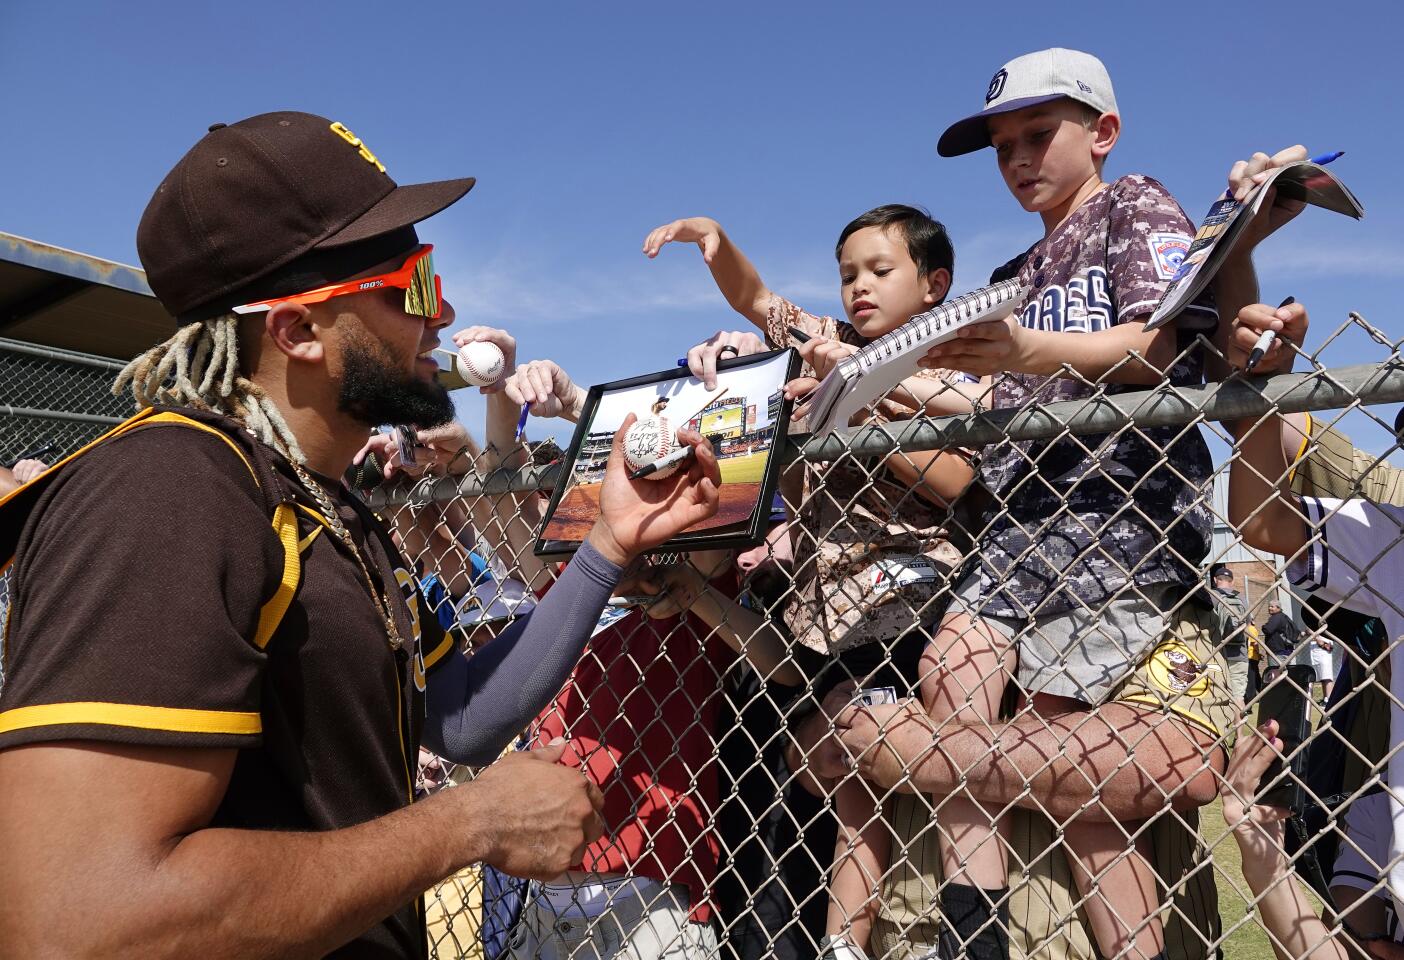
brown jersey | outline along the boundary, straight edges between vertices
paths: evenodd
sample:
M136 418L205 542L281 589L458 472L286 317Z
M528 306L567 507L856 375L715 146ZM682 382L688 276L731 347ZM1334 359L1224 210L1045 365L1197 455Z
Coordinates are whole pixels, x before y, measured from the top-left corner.
M358 563L328 527L284 460L273 458L277 478L294 507L301 575L276 631L262 638L259 620L282 584L286 556L248 462L255 440L227 421L222 431L236 443L197 429L147 426L100 445L58 471L24 522L15 556L5 650L5 684L0 693L0 748L29 743L74 740L238 750L230 781L211 827L310 831L345 828L384 815L412 802L413 769L424 713L424 662L444 655L451 645L418 593L412 575L378 522L331 479L323 479L380 589L387 589L405 646L393 652ZM422 905L416 899L332 955L421 958L426 951Z

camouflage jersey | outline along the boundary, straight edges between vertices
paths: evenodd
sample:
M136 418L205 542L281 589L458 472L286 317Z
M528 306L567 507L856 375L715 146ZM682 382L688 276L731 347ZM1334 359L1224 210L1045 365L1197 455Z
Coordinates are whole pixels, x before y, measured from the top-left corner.
M1211 465L1207 447L1197 428L1164 427L1050 440L1004 441L985 450L980 479L993 498L979 547L983 614L1022 618L1098 604L1128 584L1196 583L1212 537L1207 488ZM1145 321L1188 249L1192 225L1163 185L1143 175L1125 176L1086 200L1063 224L1029 250L1018 273L1031 292L1016 316L1029 329L1069 333L1096 332L1120 323ZM1007 373L997 378L992 405L1002 409L1091 397L1098 389L1080 378ZM1218 317L1207 295L1186 309L1178 321L1180 357L1169 370L1168 381L1181 386L1203 381L1201 351L1186 352L1197 330L1213 331ZM1144 387L1108 384L1106 394L1124 393Z
M865 643L892 640L933 620L944 608L951 575L962 563L964 550L953 541L951 511L924 498L874 459L844 458L830 462L805 464L803 497L793 531L795 565L793 587L782 618L798 642L821 653L834 654ZM766 334L772 347L791 347L790 326L856 346L868 343L849 323L812 315L775 294L768 308ZM877 402L869 422L879 424L913 418L918 411L886 398ZM923 369L917 376L950 380L962 379L962 375ZM802 375L812 376L814 371L806 366ZM949 451L969 459L967 451Z

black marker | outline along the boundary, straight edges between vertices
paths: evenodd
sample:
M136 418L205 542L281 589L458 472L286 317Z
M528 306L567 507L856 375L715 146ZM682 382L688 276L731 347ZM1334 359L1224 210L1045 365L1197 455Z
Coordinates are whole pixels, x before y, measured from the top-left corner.
M792 338L802 344L809 342L813 337L795 326L789 326L787 329Z
M695 453L695 448L690 445L686 445L662 458L640 468L629 475L628 479L633 480L641 479L668 467L684 462Z
M1244 368L1244 374L1249 373L1262 359L1276 338L1276 331L1269 329L1262 334L1250 353ZM1289 296L1281 303L1277 309L1281 309L1296 302L1293 296Z

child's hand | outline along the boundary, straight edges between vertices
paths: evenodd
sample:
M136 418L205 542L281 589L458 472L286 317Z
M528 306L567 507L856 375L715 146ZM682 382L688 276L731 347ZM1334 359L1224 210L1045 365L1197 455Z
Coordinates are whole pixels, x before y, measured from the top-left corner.
M1309 323L1307 312L1303 305L1294 303L1283 308L1259 303L1244 307L1233 321L1231 334L1228 345L1229 361L1240 370L1263 333L1270 329L1277 332L1277 336L1252 372L1256 375L1290 372L1297 351L1293 348L1303 342Z
M1295 145L1270 156L1258 151L1250 159L1235 161L1228 174L1228 190L1240 202L1258 185L1265 181L1272 170L1296 162L1309 159L1305 146ZM1305 202L1297 200L1277 200L1275 192L1264 200L1258 214L1248 226L1234 252L1239 257L1250 251L1270 234L1291 220L1305 208Z
M746 356L765 351L768 345L755 333L747 331L719 331L711 337L687 351L688 368L693 376L701 380L709 391L716 388L716 369L717 361L728 356Z
M805 402L799 403L792 410L792 419L797 420L805 418L809 410L809 404L806 399L818 386L819 380L813 377L799 377L786 383L783 389L785 398L791 401L795 401L805 399Z
M718 222L709 218L696 217L676 220L656 228L647 235L642 248L645 255L651 259L656 257L663 246L669 242L695 242L701 250L705 262L710 264L720 244L722 232Z
M1221 791L1223 816L1240 848L1245 879L1260 884L1271 880L1287 868L1283 822L1291 813L1287 809L1252 802L1259 789L1259 782L1273 760L1280 756L1282 741L1276 738L1277 721L1269 721L1255 730L1246 731L1239 737L1224 776L1224 785Z
M820 336L813 336L810 340L798 346L798 351L801 357L814 371L818 380L824 379L840 361L859 352L857 347L840 341Z
M522 365L502 384L503 393L516 406L528 404L532 416L549 418L564 416L573 419L577 418L583 404L585 391L574 383L559 365L549 360L534 360Z
M451 339L459 348L473 341L484 341L493 343L502 351L504 359L503 372L496 383L480 388L480 393L485 395L495 393L501 390L506 380L511 377L515 370L516 340L504 330L485 326L473 326L453 334Z
M918 361L922 368L954 370L980 376L997 374L1010 370L1020 370L1024 329L1013 314L1003 319L986 321L961 328L954 338L932 348Z

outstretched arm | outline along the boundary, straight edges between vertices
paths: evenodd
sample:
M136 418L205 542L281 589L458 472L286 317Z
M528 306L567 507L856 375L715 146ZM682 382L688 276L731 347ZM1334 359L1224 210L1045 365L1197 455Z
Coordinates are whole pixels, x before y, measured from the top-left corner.
M1269 722L1239 738L1224 778L1222 814L1241 851L1243 876L1255 896L1263 924L1281 956L1317 960L1340 960L1359 955L1346 950L1339 933L1320 918L1296 876L1285 850L1284 821L1291 811L1253 802L1261 779L1274 758L1279 757L1283 741L1276 739L1277 721Z
M676 220L652 230L644 241L643 251L650 259L655 258L663 246L670 242L692 242L698 245L720 291L733 309L761 329L765 330L767 313L772 294L750 261L725 233L717 221L702 216Z

